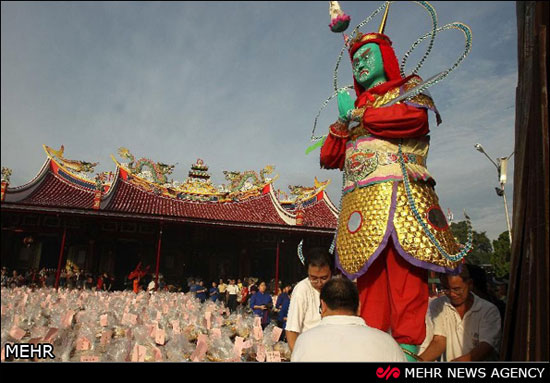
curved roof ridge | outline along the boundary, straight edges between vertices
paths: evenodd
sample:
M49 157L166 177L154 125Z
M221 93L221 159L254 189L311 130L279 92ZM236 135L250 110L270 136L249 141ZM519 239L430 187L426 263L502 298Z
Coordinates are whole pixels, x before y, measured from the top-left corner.
M34 183L38 182L41 178L43 178L50 168L50 164L51 158L47 157L42 166L38 172L35 176L35 177L25 184L15 187L7 187L7 192L18 192L22 191L27 188L32 187Z
M323 199L329 208L336 218L338 218L339 214L339 209L334 205L327 192L326 191L322 191L324 192Z
M295 226L296 224L296 215L289 212L283 207L278 199L275 195L272 185L273 184L269 184L269 194L273 205L280 218L286 223L289 225Z
M99 210L107 209L113 197L116 193L114 191L118 188L120 175L120 168L118 164L116 165L115 174L113 180L107 192L101 196L100 206Z

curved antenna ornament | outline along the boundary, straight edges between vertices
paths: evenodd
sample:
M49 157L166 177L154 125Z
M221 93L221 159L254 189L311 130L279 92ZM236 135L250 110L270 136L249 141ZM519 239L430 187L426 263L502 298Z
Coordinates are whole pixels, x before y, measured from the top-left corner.
M465 48L463 52L452 66L418 86L414 88L410 94L408 94L407 98L411 98L421 93L442 80L449 75L452 71L456 69L467 56L470 52L472 47L472 34L469 26L460 22L454 22L438 28L436 32L452 29L456 29L464 33L465 39ZM402 64L402 68L406 64L406 60L410 54L418 44L428 37L432 33L427 33L416 41L407 53Z
M427 49L424 55L419 62L416 67L410 74L416 74L421 67L423 66L424 62L427 58L431 52L435 39L437 32L437 24L438 26L437 14L433 6L429 3L425 1L415 1L415 3L421 5L429 14L431 18L432 24L432 31L428 33L424 36L431 36L431 38ZM402 64L400 68L401 75L406 78L404 71L404 64ZM405 57L404 59L405 63L406 61Z

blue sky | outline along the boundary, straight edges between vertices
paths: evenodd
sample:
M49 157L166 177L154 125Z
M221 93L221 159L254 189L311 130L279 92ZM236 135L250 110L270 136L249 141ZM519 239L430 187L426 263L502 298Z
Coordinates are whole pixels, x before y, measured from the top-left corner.
M337 206L340 198L341 172L319 169L319 151L306 155L315 116L323 101L331 95L333 70L342 46L342 36L329 31L328 2L1 2L1 164L12 169L11 186L23 185L34 177L45 160L42 143L55 148L65 145L65 157L99 163L97 171L115 170L110 155L125 145L135 156L178 165L170 177L181 182L198 157L208 163L214 184L226 183L222 170L257 170L271 163L279 177L274 186L288 193L288 185L313 185L313 178L332 180L327 193ZM476 231L485 231L492 240L506 229L503 201L493 190L498 184L495 166L472 146L479 141L492 158L507 156L514 151L515 90L517 83L517 39L515 2L441 2L433 1L441 26L458 20L471 26L473 33L473 51L447 79L429 89L444 119L439 128L431 117L431 147L427 166L437 182L436 189L443 209L451 208L457 221L466 208ZM416 39L430 30L430 19L422 8L411 2L393 3L385 32L393 39L396 53L400 59ZM462 33L452 30L439 33L433 51L419 73L425 79L451 66L464 48ZM373 12L382 2L342 2L341 7L352 17L352 28ZM325 134L337 111L333 102L322 113L316 135ZM339 74L339 85L352 83L349 61L344 57ZM424 43L410 57L405 72L412 70L428 45ZM513 160L508 170L507 195L511 212L513 196ZM381 14L361 31L377 31Z

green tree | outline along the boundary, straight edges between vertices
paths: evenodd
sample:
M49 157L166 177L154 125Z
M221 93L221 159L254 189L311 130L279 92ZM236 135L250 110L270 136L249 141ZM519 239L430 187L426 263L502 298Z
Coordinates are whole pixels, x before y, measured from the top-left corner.
M492 263L493 248L492 248L490 239L487 237L485 232L480 233L474 230L473 231L473 250L465 257L468 263L479 265ZM466 221L452 222L450 228L458 243L466 244L468 231Z
M493 264L495 272L497 278L507 278L509 274L510 270L510 266L511 250L508 230L499 235L498 239L492 242L494 251L491 257L491 263Z

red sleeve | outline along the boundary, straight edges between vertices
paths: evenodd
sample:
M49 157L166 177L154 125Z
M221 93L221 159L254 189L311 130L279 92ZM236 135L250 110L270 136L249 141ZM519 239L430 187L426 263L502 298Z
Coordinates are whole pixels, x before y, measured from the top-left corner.
M341 170L343 169L345 160L345 155L346 143L348 139L345 135L335 134L329 133L322 147L321 146L320 163L322 168L331 169L339 168ZM331 131L333 128L331 125Z
M429 129L428 118L426 109L414 107L406 104L397 104L389 107L374 108L367 109L363 116L363 125L371 134L387 138L405 138L420 137L429 133Z

